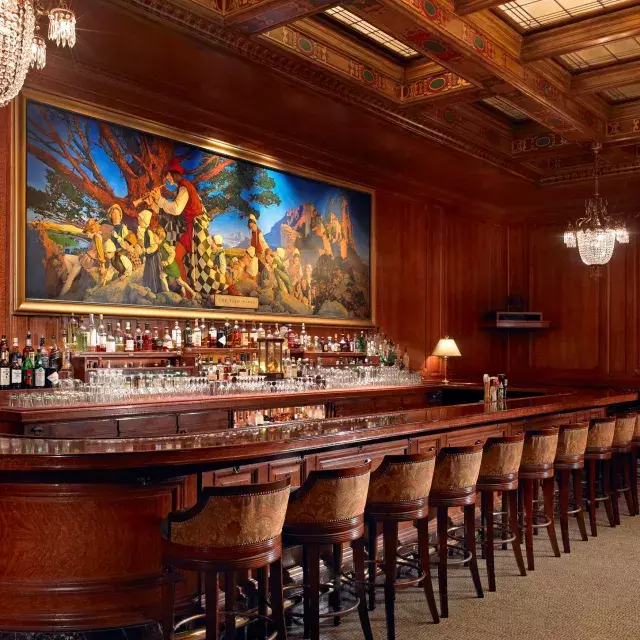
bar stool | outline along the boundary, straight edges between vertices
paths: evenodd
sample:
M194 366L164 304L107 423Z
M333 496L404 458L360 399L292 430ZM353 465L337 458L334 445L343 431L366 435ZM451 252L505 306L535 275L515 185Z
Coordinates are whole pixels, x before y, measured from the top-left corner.
M558 480L560 520L564 553L570 553L569 524L569 516L575 514L582 541L588 541L584 515L582 491L583 473L589 426L589 422L582 422L574 424L560 425L558 445L554 462L554 466ZM573 483L575 508L569 509L570 487Z
M319 640L320 634L320 619L332 617L336 619L357 609L365 640L372 640L373 636L366 606L364 524L364 513L370 477L371 463L367 462L355 467L312 471L301 487L290 494L282 536L286 546L303 546L303 611L304 637ZM342 545L348 542L352 545L357 603L353 606L342 610L339 602L341 575ZM320 613L320 591L329 586L320 583L320 551L322 545L332 545L334 562L333 591L329 591L333 609L332 613ZM288 615L293 617L298 616L290 608Z
M197 504L190 509L169 513L166 522L166 533L163 537L163 638L169 640L172 636L174 617L175 583L174 568L204 573L206 601L206 637L213 640L218 639L218 573L225 573L225 625L224 640L233 640L236 636L236 614L235 610L236 588L235 571L254 569L258 570L258 611L242 612L238 615L267 622L268 604L267 582L270 572L272 621L276 630L269 638L286 639L283 597L282 554L282 531L290 491L288 478L277 482L256 485L207 488L203 489Z
M461 564L468 563L478 598L484 597L478 567L477 556L475 548L475 516L476 484L482 460L482 443L479 442L472 446L448 447L441 449L437 456L431 492L429 496L430 507L437 507L437 533L439 590L441 609L440 615L444 618L448 617L448 590L447 559L449 551L463 553ZM448 528L448 507L463 507L464 515L464 547L449 545L450 532L463 527Z
M634 515L635 511L631 488L631 477L633 470L632 444L637 418L635 411L616 416L616 423L612 445L611 496L615 525L621 525L618 498L620 493L624 494L629 514ZM623 484L619 484L622 478Z
M606 510L608 520L611 527L616 526L612 510L610 481L611 477L610 464L612 456L612 448L615 429L615 418L599 418L591 420L585 454L588 493L587 499L591 532L592 537L597 537L596 508L597 502L603 502ZM598 496L596 490L599 470L602 487L602 493Z
M525 577L526 573L521 549L517 510L518 471L523 450L524 434L489 438L484 445L482 460L476 487L481 494L481 508L484 538L483 542L488 574L489 591L496 591L495 568L495 544L502 545L507 542L511 542L514 555L521 575ZM508 515L508 526L505 521L500 525L494 524L494 494L497 490L502 493L502 511ZM503 538L496 541L493 534L496 529L503 534Z
M519 485L519 498L522 504L521 514L524 518L525 541L527 560L527 569L531 571L535 569L533 541L534 529L546 527L554 556L561 557L556 536L554 517L554 469L553 465L556 453L558 441L558 427L547 427L526 432L522 457L518 473ZM544 504L544 513L534 509L534 486L542 481ZM538 522L540 518L544 518L544 522Z
M384 561L381 565L385 575L384 589L388 640L395 640L395 609L396 587L403 587L422 582L429 609L434 623L439 623L439 618L430 575L428 516L428 498L434 473L436 452L434 446L431 451L418 454L385 456L380 466L372 473L365 512L369 535L368 549L370 562L369 579L370 610L375 607L375 581L377 573L377 545L378 525L382 524L384 552ZM417 579L397 581L398 523L417 521L419 565L421 572ZM399 564L409 564L404 559Z
M640 448L640 417L637 417L635 426L634 435L632 441L632 448L631 481L631 490L634 506L634 515L640 514L640 508L638 496L638 452Z

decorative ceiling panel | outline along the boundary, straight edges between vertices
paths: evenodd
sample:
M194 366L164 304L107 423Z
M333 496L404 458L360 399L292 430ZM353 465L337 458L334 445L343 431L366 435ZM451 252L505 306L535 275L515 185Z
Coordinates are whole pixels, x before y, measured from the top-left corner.
M394 53L406 59L410 59L420 56L419 52L406 45L368 22L360 17L339 6L338 5L323 12L369 39L382 46Z
M618 4L629 4L629 0L513 0L500 6L499 9L523 30L528 31L566 21L577 16L583 17L587 14L601 11Z
M579 71L614 63L621 60L626 60L640 57L640 36L635 36L584 49L560 56L564 64L572 71Z
M622 102L635 99L640 98L640 83L639 83L604 91L603 94L606 98L615 103Z
M489 98L485 98L482 102L501 112L511 120L517 122L522 122L528 120L528 116L508 103L503 101L497 97L491 97Z

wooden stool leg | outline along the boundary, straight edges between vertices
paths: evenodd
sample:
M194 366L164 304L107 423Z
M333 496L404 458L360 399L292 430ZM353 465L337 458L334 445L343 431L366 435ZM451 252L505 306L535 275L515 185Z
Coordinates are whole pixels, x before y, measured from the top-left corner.
M587 475L588 481L588 501L589 517L592 537L597 537L596 506L596 483L597 479L596 468L596 460L589 460L588 463Z
M218 618L218 572L210 571L205 573L206 616L206 636L207 640L210 638L217 640L219 623ZM235 619L234 621L234 629L235 627Z
M395 640L395 589L397 565L397 559L398 523L390 521L383 524L384 561L385 583L384 591L385 595L385 608L386 614L387 636L388 640Z
M225 573L225 627L224 640L235 640L236 634L236 617L234 612L236 601L236 577L234 572L229 571Z
M343 551L342 544L333 544L333 577L334 591L332 595L332 606L334 611L340 611L342 598L341 589L341 572L343 560ZM339 616L334 616L334 626L338 626L341 620Z
M561 532L563 544L563 549L565 553L570 553L569 522L569 500L570 478L570 471L564 469L559 472L559 498L560 516Z
M475 537L475 504L464 506L465 537L467 550L471 553L469 565L474 585L478 598L484 598L483 589L480 578Z
M373 640L373 634L368 613L366 601L365 572L365 546L364 537L352 542L354 565L356 594L359 600L358 612L363 633L365 640Z
M532 481L533 488L533 492L534 510L539 510L540 506L540 481L536 480ZM534 536L538 535L539 531L537 528L534 528Z
M502 514L502 524L503 532L502 536L504 540L508 537L507 530L509 526L510 518L510 492L506 491L502 491L502 509L501 507ZM507 544L505 541L502 545L502 550L507 551ZM517 504L517 497L516 499L516 506Z
M485 528L486 534L484 540L485 555L488 576L489 592L496 592L495 565L494 534L494 493L491 491L481 491L481 509L484 514Z
M438 567L439 596L440 598L440 615L443 619L448 617L448 600L447 577L447 558L448 554L447 543L448 507L437 507L437 529L438 551L439 560Z
M172 635L174 620L175 586L173 572L171 567L165 566L163 570L162 603L163 617L163 640L170 640Z
M550 523L546 528L555 557L560 557L561 555L557 540L555 526L554 498L555 488L555 482L553 477L545 479L542 483L543 489L545 514L550 521Z
M375 588L377 569L378 554L377 541L377 522L373 521L369 521L368 542L369 564L368 584L369 608L370 612L374 610L376 606L375 602L376 594Z
M638 489L638 449L640 448L640 444L634 444L632 450L630 474L630 484L634 507L634 515L640 515L640 509Z
M615 527L616 522L615 521L612 504L611 475L611 460L602 460L602 471L604 488L604 492L607 497L604 501L605 508L609 524L611 527Z
M287 635L286 630L283 587L282 559L279 558L271 564L270 572L272 617L277 631L277 640L286 640Z
M257 568L258 604L258 613L261 617L259 624L262 626L262 637L265 638L268 636L268 627L266 618L268 614L267 599L268 601L268 579L269 571L268 566Z
M576 515L579 530L583 541L587 541L588 538L585 521L583 493L583 473L582 469L577 469L572 472L573 477L574 495L576 504L580 509Z
M614 454L610 464L611 500L613 514L614 524L621 525L619 509L619 499L620 477L621 470L620 465L620 454Z
M525 524L525 543L527 559L527 570L532 571L535 569L533 543L533 506L534 492L533 487L534 481L529 479L525 479L523 488L524 492L523 501L524 499Z
M503 495L508 494L510 528L514 536L515 536L511 543L513 552L521 575L526 577L526 571L522 554L521 545L521 536L519 528L517 507L518 507L518 490L514 490L509 492L503 492Z
M320 548L318 544L310 544L308 551L308 560L309 564L308 571L309 580L308 591L309 609L305 611L304 615L309 621L310 636L311 640L319 640L320 633L319 626L320 598L320 572L319 568L320 560Z
M635 510L631 487L631 469L633 454L631 453L625 453L622 457L622 471L624 484L627 488L624 492L625 500L630 517L635 514Z
M434 623L439 623L439 617L431 578L430 565L429 534L429 529L428 516L418 521L418 545L420 565L424 575L423 586L428 606Z
M309 565L310 567L309 552L307 545L303 545L302 549L303 575L303 637L305 640L310 637L310 619L309 615L310 607L310 602L309 597L311 589L310 588Z

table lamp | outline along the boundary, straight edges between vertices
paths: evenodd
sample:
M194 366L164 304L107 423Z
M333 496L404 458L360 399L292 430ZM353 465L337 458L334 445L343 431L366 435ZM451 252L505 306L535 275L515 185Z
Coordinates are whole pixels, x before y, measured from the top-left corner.
M459 357L461 354L454 340L445 335L445 338L439 340L432 354L434 356L443 358L444 362L444 376L443 383L447 384L449 382L447 379L447 361L449 357Z

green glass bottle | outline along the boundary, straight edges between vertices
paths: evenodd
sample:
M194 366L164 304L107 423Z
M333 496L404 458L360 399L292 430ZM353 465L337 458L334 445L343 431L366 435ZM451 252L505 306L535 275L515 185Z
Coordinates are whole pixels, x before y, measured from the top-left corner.
M23 388L29 389L34 387L34 366L33 362L31 358L31 352L25 351L22 364L22 380Z

